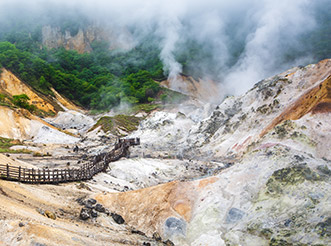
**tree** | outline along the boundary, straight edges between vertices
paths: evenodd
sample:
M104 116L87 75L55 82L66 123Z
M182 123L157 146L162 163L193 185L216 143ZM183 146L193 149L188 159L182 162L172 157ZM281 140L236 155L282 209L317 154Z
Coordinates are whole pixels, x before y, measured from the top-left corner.
M31 99L25 94L21 94L19 95L14 95L12 101L15 105L21 108L24 108L32 112L36 110L36 106L34 105L30 105L28 101Z
M46 90L47 88L48 90L48 84L45 78L43 77L45 76L41 76L39 82L41 88Z

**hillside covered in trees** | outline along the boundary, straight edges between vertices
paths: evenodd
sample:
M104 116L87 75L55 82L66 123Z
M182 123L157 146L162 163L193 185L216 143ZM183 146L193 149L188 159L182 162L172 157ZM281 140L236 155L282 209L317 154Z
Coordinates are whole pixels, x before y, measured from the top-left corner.
M48 48L31 50L28 46L21 43L12 44L9 41L0 43L0 64L14 73L24 81L40 92L47 94L52 94L50 87L53 87L68 98L77 102L83 106L88 108L105 109L118 104L122 101L134 104L147 102L153 100L157 95L160 90L160 86L154 80L164 79L162 65L155 53L149 52L149 57L142 57L146 48L142 46L135 49L125 54L118 54L111 52L101 43L95 43L94 52L81 54L74 50L56 49L48 50ZM135 60L135 63L131 64L129 60L136 56L141 57L140 61Z
M66 47L50 48L43 41L43 27L48 26L54 28L64 37L74 37L80 33L87 32L94 26L95 22L89 17L81 12L68 8L61 8L57 6L47 12L22 12L21 18L15 18L13 14L8 18L4 20L0 28L0 66L12 71L15 75L38 91L44 94L52 94L51 87L78 104L89 109L105 110L124 102L132 104L153 102L156 98L165 100L167 96L167 91L159 86L158 82L167 79L177 65L177 72L197 78L207 77L221 84L225 77L227 72L231 72L231 67L241 63L241 59L245 58L245 45L249 36L248 32L238 39L239 28L238 24L245 20L240 18L227 25L224 32L228 34L229 44L227 48L228 54L224 55L225 62L218 61L222 58L214 49L222 50L222 45L214 46L205 41L200 41L197 37L189 36L177 41L175 47L166 54L165 50L167 46L156 26L151 25L150 31L137 35L136 33L141 30L136 26L127 26L125 32L133 38L140 37L133 41L134 45L129 49L110 48L112 41L109 37L107 41L96 37L89 45L92 51L83 53ZM300 57L309 57L309 59L302 59L302 61L312 63L329 57L331 53L330 41L330 18L326 8L320 7L314 9L316 16L316 28L303 33L297 40L301 45L287 47L279 57L272 58L278 63L272 65L281 67L281 64L288 64Z

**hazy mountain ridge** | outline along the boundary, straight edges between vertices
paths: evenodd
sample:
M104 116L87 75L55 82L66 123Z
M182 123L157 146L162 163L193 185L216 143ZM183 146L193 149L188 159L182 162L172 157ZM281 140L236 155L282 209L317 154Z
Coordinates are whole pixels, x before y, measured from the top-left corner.
M200 8L198 2L191 4L184 0L182 4L165 5L159 8L150 2L139 5L125 6L125 2L116 3L112 2L92 5L88 3L80 4L75 3L69 4L53 1L48 4L17 4L4 1L2 8L5 12L1 16L3 23L0 28L0 40L14 43L19 49L36 54L48 62L55 62L59 57L50 57L40 52L43 44L51 48L75 49L81 53L85 51L92 52L100 48L99 41L106 41L105 47L121 52L126 51L122 55L104 54L102 58L102 65L113 74L122 73L125 69L118 70L119 66L134 67L129 73L136 73L140 70L147 70L155 74L153 78L163 79L167 76L173 87L180 88L180 74L191 75L197 80L201 79L204 81L213 80L219 87L217 91L220 95L220 102L226 95L241 93L251 87L255 81L280 72L291 66L309 64L329 57L331 53L329 40L330 30L330 20L327 9L327 0L322 0L317 2L301 1L274 3L267 1L250 3L238 1L239 5L210 1L205 8ZM28 10L18 14L17 5ZM109 97L114 98L118 93L112 89ZM126 8L132 15L120 15ZM149 47L142 52L134 52L145 46ZM152 61L147 64L141 61L147 58ZM209 14L208 6L212 6L213 14ZM76 75L75 69L70 70L69 74ZM127 59L117 59L122 56L127 56ZM91 83L89 77L83 79ZM201 22L194 21L200 17ZM163 13L157 14L163 8Z

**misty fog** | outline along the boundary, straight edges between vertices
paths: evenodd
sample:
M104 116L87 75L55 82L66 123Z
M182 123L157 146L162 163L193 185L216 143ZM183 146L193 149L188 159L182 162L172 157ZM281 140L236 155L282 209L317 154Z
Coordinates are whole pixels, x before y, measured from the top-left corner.
M85 0L51 0L47 1L37 0L24 1L12 0L0 0L0 22L7 23L11 19L16 19L24 23L24 18L33 17L33 24L40 25L65 16L79 14L99 25L117 30L117 37L123 42L129 42L128 47L133 47L147 36L152 35L155 39L160 49L160 58L174 87L177 82L177 75L183 72L183 67L179 60L180 55L188 52L188 43L193 44L200 50L194 58L186 64L189 73L199 69L202 73L202 77L214 79L219 85L220 100L225 94L237 94L245 92L257 81L295 66L314 62L313 57L306 51L310 49L303 41L305 36L318 27L317 19L320 9L330 8L330 1L326 0L277 0L181 0L95 0L91 1ZM132 38L122 38L129 32Z

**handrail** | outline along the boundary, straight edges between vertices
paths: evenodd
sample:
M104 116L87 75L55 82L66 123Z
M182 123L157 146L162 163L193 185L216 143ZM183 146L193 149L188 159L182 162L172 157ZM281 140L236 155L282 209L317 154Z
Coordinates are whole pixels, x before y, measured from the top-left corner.
M16 181L24 183L37 184L55 184L69 182L89 180L95 175L100 172L105 171L108 167L110 162L117 161L122 157L127 155L128 149L131 146L140 144L140 138L132 138L130 139L119 139L111 151L107 153L103 153L96 155L93 161L82 166L78 168L56 169L49 169L45 168L41 169L28 168L0 164L0 179L12 181Z

